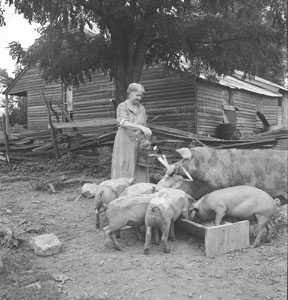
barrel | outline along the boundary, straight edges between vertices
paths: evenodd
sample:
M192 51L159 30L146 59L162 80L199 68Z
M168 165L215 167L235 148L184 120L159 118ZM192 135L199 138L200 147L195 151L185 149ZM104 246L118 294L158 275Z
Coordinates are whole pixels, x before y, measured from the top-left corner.
M216 137L221 139L228 140L238 140L240 137L239 132L235 123L225 123L217 126L216 131Z

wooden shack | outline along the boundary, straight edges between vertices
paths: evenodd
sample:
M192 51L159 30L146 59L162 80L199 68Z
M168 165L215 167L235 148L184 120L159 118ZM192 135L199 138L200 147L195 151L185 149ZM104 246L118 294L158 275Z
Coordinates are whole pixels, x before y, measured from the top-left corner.
M150 122L202 135L215 136L217 127L224 123L235 123L241 135L246 136L258 132L262 125L256 115L257 110L263 113L271 125L287 126L287 89L278 86L278 89L269 89L241 79L238 75L222 78L216 83L212 83L202 78L195 78L188 81L173 73L166 73L163 67L158 65L144 70L140 82L144 85L146 92L144 98L144 102ZM114 97L115 89L114 85L110 78L99 72L94 74L91 81L88 80L78 88L69 88L65 91L62 84L58 82L47 84L41 77L39 69L35 67L24 69L7 88L4 92L7 98L14 96L25 96L27 100L27 122L29 130L39 130L48 128L47 108L43 99L43 93L54 111L53 122L68 122L67 116L86 134L97 135L109 132L115 128L115 114L113 105L111 101ZM97 123L88 121L107 120L100 126L95 126Z

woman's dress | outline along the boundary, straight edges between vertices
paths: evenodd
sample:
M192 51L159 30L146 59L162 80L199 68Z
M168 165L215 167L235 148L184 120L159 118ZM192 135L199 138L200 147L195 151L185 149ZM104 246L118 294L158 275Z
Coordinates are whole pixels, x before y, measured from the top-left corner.
M141 104L136 106L131 104L126 100L118 105L117 110L117 118L118 130L115 137L112 157L111 174L111 178L113 179L125 177L126 178L131 178L135 177L135 183L140 182L149 182L148 173L148 167L138 166L137 163L137 150L138 144L143 135L142 130L135 130L122 127L126 120L134 124L142 125L146 125L146 113L145 108Z

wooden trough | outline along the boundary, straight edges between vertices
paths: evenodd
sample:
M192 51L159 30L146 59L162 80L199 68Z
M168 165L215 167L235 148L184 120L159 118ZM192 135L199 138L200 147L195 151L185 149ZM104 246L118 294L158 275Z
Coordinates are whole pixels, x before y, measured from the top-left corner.
M249 221L246 220L233 223L226 222L225 224L217 226L210 226L208 227L194 222L189 220L182 219L178 219L176 223L178 227L191 234L201 239L205 239L205 255L208 257L214 257L222 254L241 249L246 248L250 246L249 235Z

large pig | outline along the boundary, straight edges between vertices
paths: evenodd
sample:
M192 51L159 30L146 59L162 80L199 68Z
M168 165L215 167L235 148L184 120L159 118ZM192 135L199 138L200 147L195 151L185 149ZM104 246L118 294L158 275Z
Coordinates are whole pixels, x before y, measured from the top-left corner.
M166 174L157 184L158 187L163 188L173 188L178 189L183 191L192 197L196 200L200 199L203 196L211 192L212 190L208 185L208 184L202 181L195 178L193 181L186 179L181 175L173 174L175 175L170 176Z
M163 249L165 253L170 252L167 241L168 240L169 230L171 239L175 239L174 230L174 222L181 216L187 219L188 217L188 211L191 204L194 199L184 192L180 190L170 188L164 189L164 188L158 192L148 205L145 217L146 235L144 250L145 254L149 253L152 233L152 227L161 230L162 234L161 240L163 244Z
M147 194L133 195L120 197L114 200L109 203L105 212L105 215L109 225L103 228L107 242L111 238L117 250L121 250L120 246L116 239L116 232L122 228L127 225L135 227L137 235L141 239L142 237L139 228L142 225L144 225L145 216L148 205L150 201L157 193L153 194Z
M134 178L121 178L117 179L112 179L101 182L95 192L94 198L94 202L96 221L96 228L100 228L100 212L101 208L105 208L107 204L111 202L113 200L119 197L120 194L129 186L134 182Z
M171 175L175 173L185 176L183 169L176 166L183 166L189 173L192 177L204 181L213 190L221 189L232 186L245 185L254 186L267 192L272 198L281 197L287 201L287 161L288 153L287 151L260 149L215 149L208 147L197 147L192 149L182 148L177 150L183 159L168 168L167 174Z
M204 196L190 207L191 211L191 218L192 220L195 214L203 221L211 220L215 219L215 225L220 225L224 216L226 216L242 220L245 219L252 221L257 220L258 224L258 233L252 246L255 247L259 246L261 239L267 230L267 241L271 241L272 235L272 225L270 221L271 219L277 211L277 202L269 195L266 192L251 186L236 186L214 191Z

